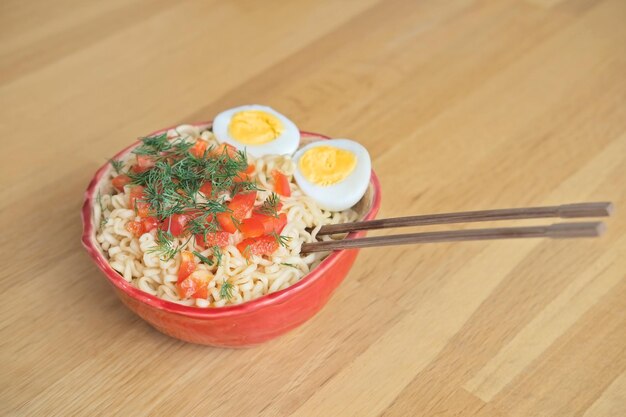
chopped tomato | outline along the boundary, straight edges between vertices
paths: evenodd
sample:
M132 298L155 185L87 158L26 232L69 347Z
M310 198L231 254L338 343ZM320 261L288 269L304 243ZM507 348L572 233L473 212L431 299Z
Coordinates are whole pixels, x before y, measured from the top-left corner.
M173 236L177 237L184 234L187 223L191 220L192 216L185 214L174 214L164 220L160 227L162 229L160 230L169 231Z
M180 297L184 299L189 297L198 298L207 298L208 294L208 285L211 276L209 272L202 270L196 270L189 275L188 277L181 281L177 282L176 286Z
M244 240L237 245L238 250L246 257L250 257L252 255L259 255L259 256L272 254L277 249L279 245L275 237L270 235L264 235L254 238L249 238Z
M188 251L181 251L181 263L179 267L178 274L178 278L177 282L179 283L187 278L196 268L196 266L193 253Z
M219 223L223 230L229 233L234 233L237 231L237 227L234 222L232 214L228 212L224 212L217 214L217 219Z
M150 214L150 207L149 203L143 202L137 202L137 211L137 215L143 218L144 217L148 217Z
M254 173L256 168L254 164L249 164L244 172L246 174L250 175Z
M202 284L203 285L197 285L197 289L193 295L194 298L207 299L208 297L208 282L206 285Z
M234 183L249 182L251 181L251 177L247 174L244 172L239 172L234 178L233 176L233 181Z
M130 190L129 201L130 208L131 208L135 209L137 200L142 200L144 197L144 189L142 186L136 185L137 186L133 186Z
M179 295L182 299L188 298L196 292L196 284L194 280L190 279L186 279L181 282L177 282L176 285Z
M210 197L212 192L212 184L210 181L206 181L200 188L199 191L205 195L206 197Z
M240 226L240 231L243 233L244 237L256 237L265 234L275 233L280 234L287 223L287 217L285 213L282 213L275 217L259 213L253 213L251 217L244 220Z
M150 169L155 166L156 162L152 156L146 155L137 155L137 164L132 166L131 170L136 173L141 173L146 171Z
M189 152L197 158L202 158L204 155L207 148L208 144L206 141L198 139L192 148L189 149Z
M159 222L157 218L153 217L146 217L142 219L142 222L145 233L155 229L159 226Z
M124 186L130 183L131 182L131 178L127 175L123 174L119 174L121 175L118 175L112 179L112 184L114 188L120 192L124 190Z
M240 225L239 229L242 233L245 238L257 237L265 233L264 221L257 216L253 214L250 218L244 219Z
M230 211L217 214L217 219L223 230L233 234L238 229L233 219L238 223L248 216L249 212L253 208L256 197L256 191L252 192L246 193L241 193L234 196L227 206Z
M287 215L284 213L279 213L278 218L271 216L267 216L268 220L266 221L265 226L266 233L273 233L280 234L286 225L287 223ZM268 229L269 226L269 231Z
M196 244L200 247L205 248L213 246L217 246L222 247L228 246L230 233L223 231L218 232L213 232L207 233L206 238L204 234L196 234L195 236Z
M245 218L253 207L255 202L257 193L254 191L252 192L236 194L228 204L228 208L231 210L233 215L236 219L241 220Z
M208 286L211 275L207 271L199 270L193 272L190 276L177 285L179 291L179 295L184 298L188 298L190 295L194 298L208 298ZM181 289L185 289L185 294L181 293Z
M219 156L224 154L228 155L228 157L232 159L233 157L234 159L237 154L237 150L234 146L224 143L215 147L210 151L210 155L213 156Z
M141 201L145 199L144 188L141 186L133 186L130 191L129 202L130 208L135 210L138 216L143 217L148 217L150 214L150 205L145 201Z
M126 224L126 229L136 237L140 237L145 231L143 224L141 221L131 221Z
M288 178L281 172L277 170L272 170L272 174L274 181L274 191L278 194L282 196L289 197L291 196L291 192Z
M249 164L246 169L238 173L232 180L236 183L244 182L248 182L252 180L252 175L255 171L255 165L253 164Z

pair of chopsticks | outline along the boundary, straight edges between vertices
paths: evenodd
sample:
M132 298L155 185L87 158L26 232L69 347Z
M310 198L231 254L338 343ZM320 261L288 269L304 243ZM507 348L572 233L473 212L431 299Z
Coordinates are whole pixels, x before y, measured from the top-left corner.
M427 243L526 238L565 238L596 237L601 235L605 229L603 222L578 222L574 223L559 223L541 226L507 227L418 233L360 238L348 238L340 240L306 243L301 246L301 252L305 253L355 248L361 248L420 243ZM569 218L604 217L612 215L613 205L609 202L592 202L552 206L487 210L401 217L339 224L323 226L316 235L330 235L340 233L401 227L501 220L513 220L543 218Z

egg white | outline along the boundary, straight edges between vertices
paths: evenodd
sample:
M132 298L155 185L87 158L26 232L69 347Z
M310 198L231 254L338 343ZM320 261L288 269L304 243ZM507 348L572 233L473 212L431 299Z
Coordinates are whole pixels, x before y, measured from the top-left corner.
M370 182L371 174L371 160L368 152L363 146L356 142L348 139L333 139L331 140L322 140L311 143L298 150L294 156L294 160L296 167L294 174L295 181L305 194L313 199L321 208L334 211L341 211L349 208L353 206L362 198L366 191ZM328 186L323 186L317 185L307 180L299 169L299 160L306 151L317 146L329 146L334 147L352 152L355 156L357 160L355 168L345 179L338 183Z
M245 105L226 110L216 116L213 122L213 132L218 142L230 144L240 150L245 150L248 154L258 158L267 155L291 155L298 149L300 142L300 132L296 125L290 120L270 107L259 105ZM251 110L261 111L275 116L281 123L283 127L282 133L274 140L265 144L255 145L244 144L238 141L229 134L229 126L233 115L239 112Z

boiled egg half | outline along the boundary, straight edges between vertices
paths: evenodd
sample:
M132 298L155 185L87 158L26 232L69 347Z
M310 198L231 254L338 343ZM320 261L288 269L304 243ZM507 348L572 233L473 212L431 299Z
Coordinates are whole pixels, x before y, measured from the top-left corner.
M365 148L357 142L347 139L334 139L317 141L303 147L294 155L295 169L294 176L298 185L305 194L310 197L322 208L334 211L342 211L355 205L364 195L369 185L371 173L371 162L369 154Z
M224 111L216 116L213 123L213 133L219 142L229 144L240 150L244 150L249 154L255 157L274 154L279 155L291 155L298 149L300 141L300 133L295 124L286 117L269 107L260 105L246 105Z

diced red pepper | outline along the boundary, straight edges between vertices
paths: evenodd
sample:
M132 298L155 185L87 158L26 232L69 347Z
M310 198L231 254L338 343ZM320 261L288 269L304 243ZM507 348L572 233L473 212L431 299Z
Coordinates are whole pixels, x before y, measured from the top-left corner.
M272 170L272 174L274 181L274 191L278 194L282 196L289 197L291 196L291 191L288 178L281 172L277 170Z
M188 214L174 214L164 220L160 227L163 231L169 231L173 236L178 237L184 234L187 223L192 219L192 216Z
M142 222L140 221L130 221L126 224L125 228L136 237L140 237L144 232L145 230Z
M121 192L124 191L124 186L130 183L131 182L131 178L127 175L123 174L119 174L121 175L118 175L112 179L112 184L115 189Z
M268 216L269 220L266 224L266 233L273 233L280 234L286 225L287 223L287 215L284 213L280 213L277 218L272 216ZM268 227L270 228L268 232Z
M177 282L179 283L186 279L196 268L196 266L193 253L188 251L181 251L181 263L179 267L178 274L178 278Z
M210 197L212 192L212 184L210 181L206 181L200 188L199 191L207 197Z
M252 255L257 255L261 256L266 255L270 255L278 249L279 244L274 236L268 235L264 235L254 238L249 238L244 240L237 245L238 250L246 257L250 257Z
M189 297L198 298L207 298L208 294L208 284L211 275L206 271L202 270L198 270L191 273L188 277L181 281L177 282L176 286L180 297L184 299Z
M129 194L129 202L130 208L135 210L138 216L143 217L148 217L150 214L150 206L148 202L141 200L145 200L144 188L138 185L132 187Z
M210 247L215 246L223 247L228 246L229 242L230 233L223 231L218 232L211 232L206 234L206 240L204 234L196 234L195 237L196 243L199 247L206 248Z
M210 155L214 157L223 155L224 154L228 155L229 158L234 159L237 154L237 150L234 146L224 143L215 147L211 150Z
M251 217L244 220L240 226L240 231L243 233L244 237L256 237L265 234L275 233L280 234L287 223L287 216L285 213L281 213L276 217L266 215L259 213L253 213Z
M194 145L194 146L189 149L189 152L197 158L201 158L203 157L208 146L208 144L205 140L198 139Z
M255 168L256 169L254 164L249 164L244 172L246 174L251 175L255 172Z
M200 285L196 284L196 288L197 288L193 295L194 298L207 299L208 297L208 281L205 285L203 281Z
M247 174L245 172L241 172L232 178L234 183L249 182L251 181L251 177Z
M258 217L258 215L253 215L249 218L243 220L239 227L239 229L245 238L257 237L265 233L265 228L263 220Z
M232 217L232 214L228 212L225 212L217 214L217 219L219 223L223 230L229 233L234 233L237 231L237 227L234 222Z
M150 169L155 166L156 162L154 158L148 155L137 155L137 163L131 167L131 170L136 173L142 173Z
M234 196L227 206L230 211L217 214L217 219L223 230L233 234L238 229L233 220L234 219L239 222L246 218L253 207L256 199L256 191L252 192L246 193L241 193Z
M142 186L136 185L131 188L129 194L129 204L131 209L135 209L137 200L142 200L144 197L144 189Z
M155 229L159 226L159 222L157 218L149 216L142 219L143 229L144 227L144 232L148 232Z
M150 214L150 207L149 203L145 202L136 202L137 206L136 211L137 211L137 215L143 218L144 217L148 217Z

